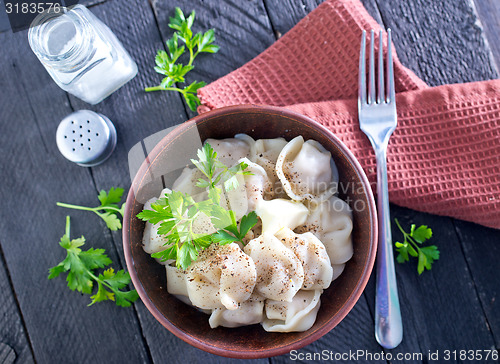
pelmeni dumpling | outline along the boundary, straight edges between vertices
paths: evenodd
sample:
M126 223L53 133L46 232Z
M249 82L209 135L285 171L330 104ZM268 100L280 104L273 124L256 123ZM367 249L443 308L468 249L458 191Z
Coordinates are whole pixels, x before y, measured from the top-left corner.
M253 145L251 149L252 154L251 159L255 159L258 164L263 165L260 161L267 160L274 164L275 164L278 157L281 151L288 142L283 138L275 138L273 139L258 139Z
M189 194L197 202L199 202L206 199L208 194L207 194L206 190L196 186L196 184L200 178L204 177L203 173L197 168L192 169L186 166L181 173L181 175L177 178L172 187L172 190L180 192Z
M322 242L313 234L309 232L302 234L296 234L291 229L283 228L275 234L277 238L299 258L304 270L304 281L301 289L306 290L312 290L325 289L329 287L332 281L333 271L328 254Z
M323 290L307 291L301 290L296 294L291 302L287 302L267 300L265 304L266 317L263 322L262 325L265 330L271 332L300 332L308 330L314 324L320 305L320 296Z
M304 271L300 261L293 252L282 244L274 235L264 232L261 236L250 241L244 248L245 253L249 255L255 263L258 278L255 289L260 295L273 300L290 302L303 285L304 279Z
M343 272L345 268L345 263L343 264L332 264L332 265L333 272L332 281L338 278Z
M353 256L353 248L351 234L353 226L352 219L352 211L346 202L335 196L333 196L315 207L307 218L305 222L297 231L311 231L322 241L328 253L332 265L341 265L347 262ZM338 275L342 272L343 267L336 267Z
M166 265L167 291L175 296L180 300L185 303L192 305L192 304L188 296L187 284L186 279L186 273L174 266L170 265Z
M247 190L245 186L245 181L244 176L240 175L236 175L235 177L238 182L238 185L235 189L227 190L221 186L223 192L221 195L220 205L226 209L234 212L236 220L240 220L249 210L249 203L247 195Z
M251 174L244 176L244 182L248 204L248 211L254 211L259 203L264 199L264 195L269 193L271 186L268 176L265 170L259 165L250 161L248 158L243 158L238 161L244 163L245 163L249 166L244 170L251 173Z
M209 144L214 150L217 154L217 159L225 165L229 167L234 166L240 158L249 157L250 153L250 146L249 141L241 138L227 138L219 140L213 139L208 139L204 142Z
M258 203L262 200L264 195L271 189L271 185L269 182L266 171L259 165L252 162L246 158L242 158L237 162L245 163L248 167L244 170L250 174L246 175L236 175L235 177L238 182L238 186L234 189L229 190L225 190L221 197L221 206L234 212L236 220L240 219L249 212L255 210Z
M278 198L287 197L276 173L276 162L281 151L288 142L283 138L275 138L273 139L259 139L255 141L250 151L250 157L249 159L263 167L267 173L272 186L270 193L267 199L274 198Z
M252 259L241 250L237 244L232 243L227 245L212 244L204 250L200 252L199 257L189 267L186 271L187 289L189 298L194 305L200 308L205 309L225 308L231 310L237 309L239 304L247 300L251 295L256 283L256 267Z
M217 308L213 310L209 319L210 328L214 328L219 326L230 327L236 327L255 324L262 322L264 315L264 304L265 298L256 293L253 293L248 300L240 303L237 309L233 310L228 310L224 308Z
M142 240L143 248L146 253L151 254L164 250L166 247L163 245L168 241L166 237L158 234L158 229L162 223L154 224L149 223L151 222L146 222ZM151 204L157 201L158 198L152 198L144 204L144 210L151 210ZM165 189L160 192L160 197L164 197L171 192L168 188ZM158 259L156 260L162 264L166 264L169 262L162 262Z
M276 164L276 173L283 186L284 190L291 199L297 201L318 199L323 200L336 193L338 181L338 173L330 153L319 143L313 140L309 140L305 142L302 136L298 136L290 141L282 150L279 155Z
M245 142L250 148L250 155L252 150L256 142L252 137L248 135L243 133L240 133L235 135L235 139L241 140Z
M268 232L272 234L283 228L293 229L305 223L309 210L302 203L283 199L274 199L268 201L264 200L260 201L255 210L257 215L261 218L263 226L262 229L263 232Z

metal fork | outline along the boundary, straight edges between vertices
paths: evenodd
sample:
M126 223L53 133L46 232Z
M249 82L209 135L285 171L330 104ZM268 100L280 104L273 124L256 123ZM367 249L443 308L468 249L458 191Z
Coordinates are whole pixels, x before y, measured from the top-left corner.
M375 336L380 345L386 348L394 348L401 342L403 333L402 328L402 322L395 275L391 231L387 178L387 165L386 158L388 141L390 136L397 126L397 121L393 65L391 46L391 30L388 28L388 44L386 68L386 89L384 89L384 65L382 31L380 33L379 40L377 93L376 94L375 77L374 33L372 29L370 36L369 78L367 95L365 62L366 32L362 33L359 67L358 111L360 127L369 139L375 151L377 166L377 199L379 223L379 239L378 243L375 312Z

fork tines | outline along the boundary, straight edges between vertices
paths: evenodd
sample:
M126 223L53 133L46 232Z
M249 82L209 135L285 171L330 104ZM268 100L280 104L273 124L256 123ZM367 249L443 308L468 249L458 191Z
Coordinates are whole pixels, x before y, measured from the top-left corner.
M371 30L370 35L369 77L368 88L368 94L367 96L366 79L365 53L366 43L366 31L363 30L362 37L362 41L360 51L359 74L359 87L358 89L360 102L368 104L379 103L383 102L388 103L395 99L395 91L393 69L392 44L391 39L391 29L387 29L387 56L386 71L388 76L386 79L386 85L384 85L384 78L383 31L380 29L379 36L378 63L378 80L377 84L378 93L376 92L375 77L374 34L374 30Z

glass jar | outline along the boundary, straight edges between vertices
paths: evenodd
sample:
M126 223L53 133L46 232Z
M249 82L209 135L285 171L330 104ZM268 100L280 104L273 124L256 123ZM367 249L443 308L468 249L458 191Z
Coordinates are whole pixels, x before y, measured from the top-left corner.
M62 89L91 104L97 104L134 77L137 73L137 66L112 31L85 7L81 5L76 5L70 9L58 8L63 14L53 11L40 14L32 23L28 33L28 37L31 48L54 80Z

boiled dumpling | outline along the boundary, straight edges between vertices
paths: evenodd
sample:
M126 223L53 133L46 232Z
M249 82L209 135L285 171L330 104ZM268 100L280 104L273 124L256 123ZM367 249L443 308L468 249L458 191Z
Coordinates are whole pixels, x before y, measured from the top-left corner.
M259 161L267 160L274 165L281 151L288 142L283 138L275 138L273 139L258 139L254 144L251 149L252 154L251 159L255 159L258 164L265 165Z
M332 197L318 205L313 209L303 225L297 229L298 232L307 231L313 232L323 243L328 253L332 265L341 265L347 262L353 256L353 249L351 233L353 227L352 220L352 211L346 202L335 196ZM344 268L337 267L337 271Z
M213 149L217 154L217 159L225 165L229 167L233 166L237 163L240 158L249 157L250 153L250 146L248 141L240 138L227 138L219 140L213 139L207 139L204 143L209 143Z
M177 178L172 187L172 190L188 194L193 197L196 202L199 202L206 199L208 195L205 190L205 189L195 186L199 179L204 177L203 173L197 168L192 169L188 167L185 167L182 172L180 176Z
M305 331L312 327L315 321L320 305L320 296L323 290L308 291L300 290L295 296L291 302L284 302L267 300L265 306L266 317L263 322L262 325L265 330L271 332L300 332Z
M252 145L250 159L264 168L268 176L272 186L266 199L286 197L286 194L276 173L276 162L281 151L288 142L283 138L276 138L272 139L259 139Z
M276 173L282 184L285 191L290 198L297 201L317 199L323 200L336 193L338 181L338 173L330 153L319 143L313 140L309 140L305 142L302 136L298 136L290 141L281 151L276 164Z
M239 160L239 162L247 163L248 167L244 170L252 173L244 176L244 184L246 192L246 196L248 201L248 211L254 211L259 203L263 200L264 195L268 193L271 187L268 176L266 172L261 166L257 164L252 162L246 158L244 158Z
M176 297L183 302L192 305L192 304L188 296L186 277L186 273L174 266L166 265L165 268L166 268L167 290L168 292Z
M166 237L158 234L158 229L162 223L155 224L149 223L151 222L146 222L143 237L142 244L143 242L143 248L146 253L151 254L164 250L167 247L163 245L168 241ZM156 202L158 198L152 198L144 204L144 210L151 210L151 204ZM172 191L166 188L160 193L160 197L164 197ZM161 264L168 264L168 262L162 262L158 259L156 260Z
M343 264L332 264L332 265L333 272L332 281L338 278L343 272L345 268L345 263Z
M193 305L205 309L225 308L231 310L237 309L239 304L247 300L250 296L255 286L257 274L255 265L252 259L241 250L237 244L232 243L227 245L212 244L204 250L200 252L198 259L192 263L186 272L187 286L188 295Z
M224 308L217 308L213 310L209 319L210 328L214 328L219 326L230 327L236 327L255 324L262 322L264 315L264 298L256 293L253 293L249 299L239 304L238 308L235 310L228 310Z
M258 278L255 289L258 293L267 298L279 301L286 301L290 302L294 296L302 286L304 281L304 271L300 261L293 252L282 244L274 235L265 232L259 237L252 240L244 247L244 251L250 256L255 263Z
M252 137L248 135L243 133L240 133L235 135L235 139L241 140L245 142L250 148L250 155L252 150L256 142Z
M294 229L305 222L309 211L302 203L283 199L274 199L268 201L264 200L260 201L256 208L256 214L261 218L263 226L262 231L271 233L272 234L283 228L287 228Z
M246 158L242 158L238 162L244 163L248 166L244 171L251 173L247 175L235 175L239 185L234 189L228 190L224 190L224 193L221 197L221 206L234 212L236 220L240 219L249 212L255 210L258 203L262 200L264 195L271 187L266 171L259 165L252 162Z
M223 192L221 195L220 205L226 209L234 212L236 220L240 220L249 210L249 203L247 195L247 190L245 184L244 176L240 175L236 175L235 177L238 182L237 187L233 189L227 190L221 186L220 187Z
M304 280L302 289L309 290L325 289L329 287L332 281L333 271L328 254L322 242L313 234L309 232L302 234L297 234L287 228L279 230L275 236L288 248L294 252L301 262L304 270Z

